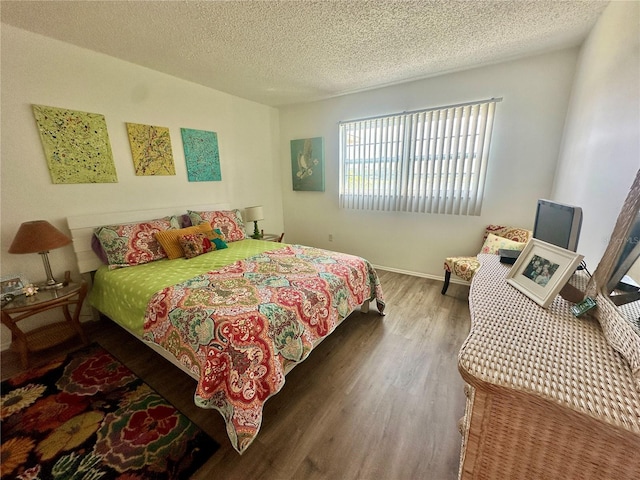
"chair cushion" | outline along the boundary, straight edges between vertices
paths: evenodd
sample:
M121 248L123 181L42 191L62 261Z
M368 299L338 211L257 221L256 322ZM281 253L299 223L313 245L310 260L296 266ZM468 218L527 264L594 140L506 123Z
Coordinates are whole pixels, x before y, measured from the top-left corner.
M516 227L496 225L488 225L484 232L483 241L483 250L479 253L497 253L498 248L515 249L522 249L532 236L532 231ZM458 257L449 257L445 259L444 266L445 270L452 273L465 280L470 281L480 265L475 256L462 256ZM487 246L487 241L491 234L492 237ZM503 238L497 241L494 237ZM485 246L488 251L484 252ZM500 245L495 247L496 243Z
M476 257L449 257L445 260L444 269L469 282L480 266L480 263Z

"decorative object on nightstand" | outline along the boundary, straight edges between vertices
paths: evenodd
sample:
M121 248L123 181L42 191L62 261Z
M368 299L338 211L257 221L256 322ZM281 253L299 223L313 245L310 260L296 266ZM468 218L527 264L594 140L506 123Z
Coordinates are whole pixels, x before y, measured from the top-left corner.
M80 324L79 317L83 302L87 292L87 283L71 283L70 272L66 272L63 287L43 290L32 296L23 295L17 296L10 302L3 305L1 312L1 322L10 329L12 333L13 346L18 350L23 367L28 368L28 353L43 350L62 343L78 335L84 345L88 345L88 340ZM64 316L63 320L28 331L24 331L18 326L18 322L39 313L56 308L62 308ZM69 305L76 305L72 314L69 309Z
M39 253L42 257L47 279L44 284L38 285L38 289L53 289L62 287L64 283L56 281L52 274L48 256L50 250L56 249L72 243L71 239L47 221L43 220L36 220L22 223L8 251L10 253L20 254L31 253Z
M32 284L27 284L29 285L24 286L22 291L26 297L34 295L38 292L39 288L36 286Z
M0 278L0 294L3 299L7 296L15 296L23 294L23 288L30 283L23 274L9 274Z
M244 220L247 222L254 222L254 232L251 238L257 239L261 239L262 235L258 227L258 221L264 219L263 208L262 206L253 206L245 209L245 216Z

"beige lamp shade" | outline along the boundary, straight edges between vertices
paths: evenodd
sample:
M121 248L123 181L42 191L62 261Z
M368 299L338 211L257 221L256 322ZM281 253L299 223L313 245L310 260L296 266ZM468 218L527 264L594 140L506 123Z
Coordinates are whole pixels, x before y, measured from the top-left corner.
M263 206L253 206L245 209L245 222L253 222L264 219Z
M71 239L47 221L43 220L37 220L22 223L8 251L10 253L18 254L46 252L72 243Z

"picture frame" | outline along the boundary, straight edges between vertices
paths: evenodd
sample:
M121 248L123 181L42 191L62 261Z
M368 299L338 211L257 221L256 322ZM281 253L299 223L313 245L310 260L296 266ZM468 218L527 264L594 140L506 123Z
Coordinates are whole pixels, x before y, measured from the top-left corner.
M323 137L315 137L311 138L290 140L291 152L292 182L294 191L315 191L324 192L325 188L324 167L324 141Z
M568 250L537 239L532 238L527 244L507 275L505 281L544 308L548 307L576 270L584 256Z
M23 288L30 283L27 279L23 274L10 274L12 275L7 275L0 278L0 294L2 298L9 295L16 296L23 294Z

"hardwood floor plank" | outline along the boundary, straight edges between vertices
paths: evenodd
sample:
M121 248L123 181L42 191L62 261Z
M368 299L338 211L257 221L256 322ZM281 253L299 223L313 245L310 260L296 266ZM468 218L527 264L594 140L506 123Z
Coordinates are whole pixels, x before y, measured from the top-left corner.
M457 353L469 330L468 287L451 283L447 295L440 295L442 282L379 270L387 305L383 318L373 308L368 314L354 313L312 352L307 360L291 371L281 392L267 401L259 436L241 457L231 448L222 418L217 412L196 407L192 401L196 382L107 319L84 325L90 339L101 344L220 443L221 447L195 475L196 479L243 479L279 480L294 479L449 480L457 477L461 438L456 424L464 412L463 382L457 370ZM12 352L2 352L2 379L21 371L18 356ZM32 364L38 364L76 346L72 343L32 356Z

